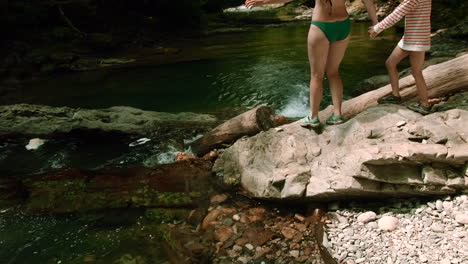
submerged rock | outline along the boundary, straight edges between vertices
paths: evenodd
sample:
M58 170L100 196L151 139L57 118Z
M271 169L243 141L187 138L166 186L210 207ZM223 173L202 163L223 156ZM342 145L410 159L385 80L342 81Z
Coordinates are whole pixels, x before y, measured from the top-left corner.
M214 170L228 184L238 183L251 196L259 198L274 199L296 199L319 200L347 199L351 196L362 197L374 197L449 194L468 189L463 169L468 160L468 111L456 109L424 116L397 105L386 105L367 109L342 125L328 127L318 132L302 128L296 123L282 126L283 131L279 133L272 129L250 138L241 139L225 151L215 163ZM448 172L452 178L460 178L457 185L449 183ZM401 125L402 119L407 124Z
M157 129L166 128L191 128L212 126L218 122L217 118L212 115L191 113L169 113L146 111L130 107L118 106L105 109L84 109L64 107L54 107L39 105L20 104L12 105L0 106L0 135L24 134L29 135L46 135L54 133L67 133L74 130L98 130L106 132L118 132L131 135L146 136Z
M23 208L28 211L61 213L97 210L112 208L167 207L192 207L202 200L208 202L213 190L211 183L211 162L199 159L181 161L171 164L160 165L152 168L117 168L94 171L87 171L75 169L61 169L22 180L20 184L26 193ZM9 192L0 197L0 203L4 195L7 200L15 194ZM12 186L11 182L4 183L0 182L0 192L3 186Z

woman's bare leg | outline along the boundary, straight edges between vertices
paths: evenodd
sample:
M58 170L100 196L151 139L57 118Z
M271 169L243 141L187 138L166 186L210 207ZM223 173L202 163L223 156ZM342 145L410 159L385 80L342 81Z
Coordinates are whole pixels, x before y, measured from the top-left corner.
M410 55L410 60L412 72L412 74L415 80L415 82L420 98L421 101L424 106L429 106L428 100L427 87L422 71L425 58L425 52L423 51L418 52L414 51L411 51L409 57Z
M401 61L403 59L409 55L408 51L403 50L397 45L394 49L391 54L388 58L385 63L389 76L390 82L392 89L393 94L396 96L400 96L399 89L399 73L397 67L397 66Z
M329 42L322 31L317 27L315 25L311 25L309 30L308 39L308 54L310 65L311 76L310 85L310 98L311 118L318 118L318 114L323 91L323 79L325 71L327 60L327 56L329 48Z
M330 45L326 67L326 74L328 78L334 107L334 115L336 116L341 115L341 108L343 97L343 85L342 80L339 73L339 67L344 56L348 45L350 37L348 36L346 39L339 41L332 42Z

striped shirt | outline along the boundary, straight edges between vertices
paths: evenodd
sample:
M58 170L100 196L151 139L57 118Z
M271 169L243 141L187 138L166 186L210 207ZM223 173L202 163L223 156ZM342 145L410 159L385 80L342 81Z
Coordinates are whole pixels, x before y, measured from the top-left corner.
M405 21L405 29L403 37L399 44L400 47L405 50L422 51L429 50L431 42L430 40L431 26L430 20L432 0L404 0L394 11L378 24L374 26L374 31L378 33L393 26L404 17L406 16Z

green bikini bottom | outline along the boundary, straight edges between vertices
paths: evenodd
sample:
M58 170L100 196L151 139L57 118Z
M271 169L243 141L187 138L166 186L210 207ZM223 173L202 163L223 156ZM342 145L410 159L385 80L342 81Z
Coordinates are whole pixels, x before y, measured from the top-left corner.
M331 22L327 22L311 21L311 25L312 24L318 27L325 35L327 39L331 42L343 40L349 36L350 32L350 19L348 18L342 21Z

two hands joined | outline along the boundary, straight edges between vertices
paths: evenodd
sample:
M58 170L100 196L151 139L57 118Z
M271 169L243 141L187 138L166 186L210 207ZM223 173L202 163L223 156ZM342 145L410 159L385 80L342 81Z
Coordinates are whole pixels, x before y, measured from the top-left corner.
M375 39L378 33L374 30L374 26L370 26L368 29L368 32L371 39Z

